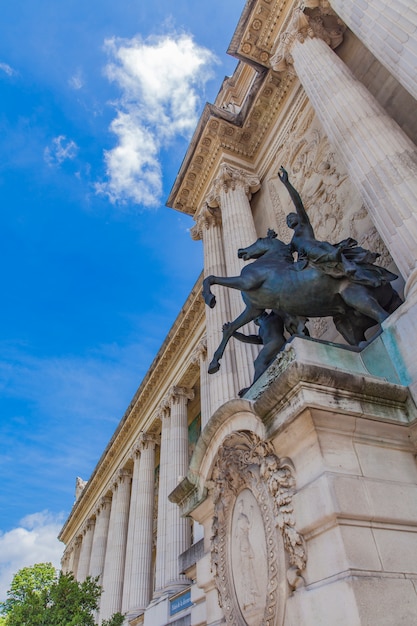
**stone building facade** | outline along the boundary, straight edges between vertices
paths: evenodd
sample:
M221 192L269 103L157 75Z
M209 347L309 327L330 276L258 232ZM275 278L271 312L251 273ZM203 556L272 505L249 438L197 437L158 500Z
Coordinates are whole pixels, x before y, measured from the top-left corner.
M228 51L238 60L234 75L225 79L214 104L206 105L166 204L195 218L192 237L204 244L204 269L88 482L78 484L78 498L59 536L66 545L61 566L82 581L87 575L99 576L104 589L98 617L100 621L121 610L130 626L202 625L267 626L409 626L417 622L417 131L417 8L412 0L304 0L247 0ZM239 291L215 286L216 307L205 307L201 294L203 275L238 276L245 264L236 253L273 229L285 243L292 236L285 217L292 210L290 198L277 173L283 164L302 198L318 239L335 243L351 236L363 247L380 253L379 264L400 275L394 285L405 302L382 323L382 332L359 350L347 346L328 317L308 320L310 337L292 337L265 373L251 386L257 347L231 339L216 373L208 374L208 364L221 340L223 323L237 318L244 308ZM239 390L250 387L241 398Z

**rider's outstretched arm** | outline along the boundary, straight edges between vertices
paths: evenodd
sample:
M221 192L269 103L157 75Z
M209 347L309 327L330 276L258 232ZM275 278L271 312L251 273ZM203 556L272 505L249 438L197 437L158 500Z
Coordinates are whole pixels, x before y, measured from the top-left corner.
M278 176L282 183L284 184L288 191L297 213L300 219L303 224L307 224L311 227L310 221L300 196L296 189L292 185L289 180L287 172L282 165L278 173Z

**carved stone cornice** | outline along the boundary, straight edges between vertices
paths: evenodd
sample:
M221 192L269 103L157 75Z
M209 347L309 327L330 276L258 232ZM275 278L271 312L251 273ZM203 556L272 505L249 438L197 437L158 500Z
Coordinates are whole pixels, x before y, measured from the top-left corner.
M197 207L201 206L206 200L207 193L220 161L225 154L232 161L253 163L262 147L265 139L269 137L269 131L276 122L283 106L296 83L293 75L269 71L257 77L253 71L253 78L246 86L246 101L250 101L250 106L244 107L237 116L228 115L221 109L222 103L207 106L201 118L173 188L167 201L167 205L181 212L194 215Z
M273 70L279 72L288 72L294 74L293 64L293 60L291 52L294 45L297 41L302 43L308 38L321 38L333 49L342 43L344 34L346 27L344 24L331 8L328 0L311 0L302 3L293 10L288 27L280 36L278 46L276 51L270 60L270 65Z
M190 233L193 240L199 240L203 239L204 230L208 230L213 227L217 227L221 225L221 212L218 207L209 207L206 202L202 210L195 219L197 224L191 228Z
M221 207L221 192L228 193L234 190L238 187L243 189L249 201L254 193L260 189L260 180L255 174L248 172L242 169L233 167L226 163L222 163L219 170L217 177L213 180L210 191L207 196L207 205L210 207Z

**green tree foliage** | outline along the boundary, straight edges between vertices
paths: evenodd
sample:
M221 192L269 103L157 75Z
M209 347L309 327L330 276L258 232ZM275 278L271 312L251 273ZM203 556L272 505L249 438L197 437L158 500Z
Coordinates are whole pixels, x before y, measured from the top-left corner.
M102 591L97 579L88 577L83 583L76 581L72 574L57 574L52 565L48 563L22 569L14 576L8 598L2 607L5 618L0 618L0 626L95 626L94 615L99 605L99 601ZM101 626L122 626L124 616L117 612L110 619L103 622Z
M8 597L2 608L4 613L9 613L14 606L21 605L30 599L30 601L34 601L36 597L42 594L46 591L50 589L56 578L56 570L51 563L39 563L29 567L25 567L18 571L14 576L8 593Z

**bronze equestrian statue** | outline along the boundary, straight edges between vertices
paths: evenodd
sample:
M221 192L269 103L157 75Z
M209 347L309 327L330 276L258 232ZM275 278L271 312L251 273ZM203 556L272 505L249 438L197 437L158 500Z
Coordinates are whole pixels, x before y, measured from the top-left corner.
M300 318L332 316L337 329L350 345L358 345L366 340L365 331L373 325L381 323L403 302L390 283L398 277L386 269L373 264L378 255L359 247L356 241L349 238L335 245L317 240L298 192L291 186L286 170L282 167L278 176L288 190L297 212L288 216L287 223L295 232L290 244L283 243L271 229L265 238L260 238L250 246L238 250L238 256L245 260L256 259L242 269L240 276L230 277L207 276L203 283L203 294L206 304L211 307L215 307L216 299L210 288L215 284L240 290L246 308L237 319L224 326L222 339L209 366L209 374L218 371L224 350L229 340L239 328L270 310L284 320L287 330ZM294 259L293 253L297 253L297 260Z

